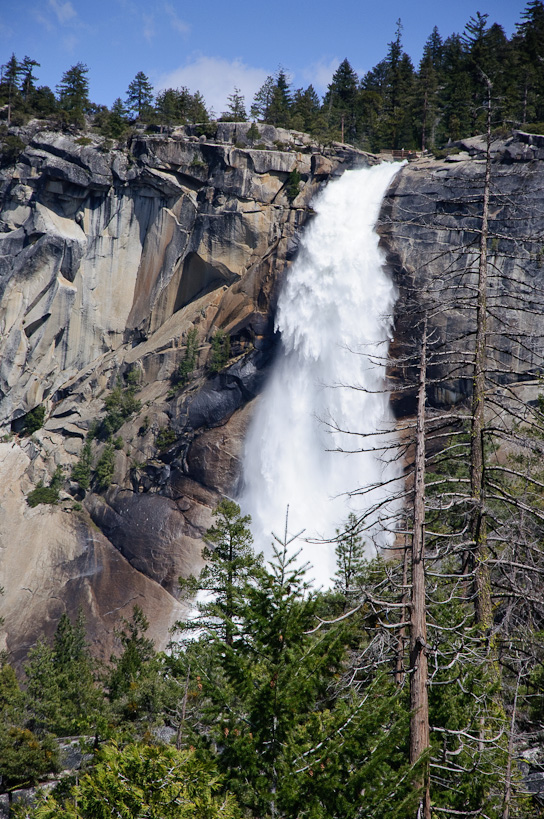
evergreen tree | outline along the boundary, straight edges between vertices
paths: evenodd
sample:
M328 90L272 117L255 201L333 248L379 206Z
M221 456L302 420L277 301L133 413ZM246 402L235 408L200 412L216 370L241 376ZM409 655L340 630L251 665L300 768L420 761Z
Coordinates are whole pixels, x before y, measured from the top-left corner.
M436 127L439 113L439 97L438 92L442 79L443 47L442 40L436 26L425 44L416 83L416 93L415 108L416 116L420 121L419 128L421 135L421 149L426 150L429 146L433 146L435 142Z
M149 115L152 109L153 99L153 88L148 78L143 71L139 71L129 85L125 103L127 110L135 113L138 119L142 119Z
M544 84L544 50L542 44L544 40L544 3L540 0L530 0L521 16L521 22L517 27L517 32L512 42L514 57L516 61L516 95L518 102L518 110L517 117L520 122L544 122L544 95L542 91Z
M84 124L84 115L90 108L89 92L88 69L86 65L79 62L64 73L57 88L58 92L59 105L63 111L67 112L72 122L80 126Z
M41 86L31 92L28 99L28 105L34 115L45 117L55 113L59 107L55 96L52 90L47 86Z
M312 84L305 89L296 89L293 95L293 99L291 109L291 128L308 133L314 133L319 117L321 106L319 97L313 86Z
M275 78L270 101L267 112L267 121L272 124L278 127L288 128L290 123L290 114L291 102L290 85L286 73L283 68L280 68Z
M28 708L31 716L29 726L35 731L52 733L58 736L74 735L95 727L101 713L102 693L95 684L94 665L86 645L84 619L80 612L75 625L65 612L61 617L51 646L42 640L29 652L25 670L27 682Z
M229 360L230 356L230 335L220 328L214 334L211 340L211 354L209 366L211 373L218 373L225 367Z
M127 111L121 98L117 98L112 105L111 109L102 130L105 135L114 139L120 139L126 132L128 123L127 118Z
M6 64L2 66L2 84L7 90L6 94L8 107L7 118L7 124L9 125L11 121L12 107L13 104L19 94L20 78L23 71L23 66L16 58L13 52L10 59Z
M148 727L161 720L161 711L164 705L165 689L161 660L156 654L153 641L147 635L149 624L140 606L134 606L131 620L123 619L121 630L116 633L122 650L118 656L114 655L110 658L111 667L106 677L106 686L116 719L122 731L128 731L127 723L131 723L130 733L138 721Z
M262 122L269 122L270 107L273 99L274 84L274 77L270 74L261 87L256 93L250 111L251 117Z
M147 817L151 819L237 819L239 812L232 796L221 792L219 778L211 766L190 751L179 751L168 745L133 743L121 748L114 744L106 745L97 752L92 770L80 778L64 802L49 794L29 815L34 819L112 819L116 817Z
M397 23L396 37L389 45L388 56L363 78L362 88L366 92L372 91L379 96L379 105L377 105L378 100L367 97L362 101L373 106L374 110L380 109L375 119L375 127L367 134L373 150L384 148L413 148L415 144L415 134L413 124L415 81L414 69L409 56L403 51L401 38L402 25L400 19Z
M270 567L256 566L239 592L236 641L228 642L228 635L215 631L211 637L192 642L178 659L178 674L187 680L187 713L184 725L185 743L210 749L243 808L252 816L306 816L318 819L350 819L361 816L386 819L405 817L411 798L406 759L406 720L393 681L377 672L372 680L359 673L361 689L346 682L358 674L345 655L353 620L329 627L316 616L324 611L321 597L311 592L304 567L298 566L298 554L289 554L292 541L287 534L277 542Z
M338 135L338 139L344 136L344 140L355 142L357 135L357 112L358 90L358 77L348 60L344 59L333 76L323 103L328 115L330 125Z
M471 135L471 92L472 94L467 52L459 35L453 35L444 42L444 87L441 95L443 100L443 114L438 137L439 144L450 138L454 140Z
M235 87L233 92L228 97L228 104L227 111L223 113L221 118L225 121L232 122L243 122L247 121L247 115L245 107L245 101L243 96L240 92L239 88Z
M209 122L210 118L203 95L197 90L194 94L191 95L187 116L189 121L193 123L205 123Z
M180 389L186 386L197 364L198 354L198 335L196 327L192 327L187 333L184 356L173 374L171 379L174 386Z
M40 67L40 64L36 61L25 55L21 66L22 80L21 90L24 100L28 100L30 94L36 90L35 83L36 78L33 72L34 68Z
M213 512L217 522L205 532L206 544L201 554L207 562L199 577L180 582L185 593L206 592L206 601L197 603L197 616L190 621L177 623L177 628L181 630L204 629L211 634L219 633L228 644L232 645L238 632L237 625L240 614L240 594L260 562L260 557L255 556L252 547L253 539L249 529L250 517L241 515L240 507L232 500L223 499Z
M334 587L340 591L347 600L357 592L357 582L360 578L365 565L364 550L364 545L358 524L357 517L351 512L343 532L336 530L337 542L335 549L337 564L337 569L334 581Z
M156 100L156 109L160 122L170 125L187 123L206 122L210 119L207 111L203 97L198 91L193 95L185 86L178 89L168 88L158 93Z

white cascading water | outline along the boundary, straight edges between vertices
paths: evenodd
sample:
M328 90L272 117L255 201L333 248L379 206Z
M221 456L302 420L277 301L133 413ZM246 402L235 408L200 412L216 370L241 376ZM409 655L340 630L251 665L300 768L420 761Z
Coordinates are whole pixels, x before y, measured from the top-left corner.
M365 437L392 427L387 395L384 391L385 366L396 294L394 284L384 268L384 258L374 229L385 192L400 165L382 164L371 168L345 172L341 178L329 184L314 203L316 215L303 236L299 255L289 271L278 304L276 328L281 334L281 348L247 436L244 460L244 487L240 501L243 511L251 514L256 547L270 557L272 532L283 536L286 509L289 505L289 532L295 533L305 528L301 559L312 563L311 575L319 586L327 586L335 572L334 545L318 541L334 538L336 529L342 529L350 512L361 515L385 497L386 490L378 488L362 494L347 494L393 477L395 468L383 453L366 451L348 455L347 451L383 446L383 436ZM376 512L369 533L378 542L385 537Z

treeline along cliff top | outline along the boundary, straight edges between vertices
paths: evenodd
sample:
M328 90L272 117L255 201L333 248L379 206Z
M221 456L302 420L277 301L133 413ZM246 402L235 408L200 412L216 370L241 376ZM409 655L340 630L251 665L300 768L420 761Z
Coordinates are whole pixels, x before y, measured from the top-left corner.
M342 140L374 153L382 149L433 149L458 139L481 133L484 127L483 88L487 78L492 82L493 122L495 127L516 128L537 132L544 130L544 5L541 0L529 0L514 34L509 40L501 24L488 25L488 15L478 12L468 21L463 32L444 37L435 26L425 44L422 58L417 68L403 47L401 21L383 59L361 78L345 58L335 72L323 100L312 86L295 89L290 85L288 71L282 68L267 78L249 106L239 90L234 88L219 119L230 121L254 120L310 133L320 141ZM0 87L0 118L4 124L19 126L34 117L53 118L55 127L82 127L86 122L109 139L127 138L136 121L151 130L189 123L206 123L216 118L201 94L184 87L163 89L156 94L146 73L139 71L122 97L118 97L110 108L89 100L89 67L79 62L66 70L55 91L39 84L39 64L31 57L12 54L3 66ZM2 136L4 161L17 154L18 142L4 132Z

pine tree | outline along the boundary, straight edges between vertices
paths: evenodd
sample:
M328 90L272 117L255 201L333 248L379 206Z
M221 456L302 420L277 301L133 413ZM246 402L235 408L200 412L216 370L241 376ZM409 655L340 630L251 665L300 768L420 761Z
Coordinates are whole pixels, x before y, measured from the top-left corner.
M291 109L291 128L308 133L313 133L317 124L321 106L319 97L313 86L312 84L305 89L296 89L293 95L293 99Z
M521 22L517 27L517 32L512 42L513 49L517 65L516 78L518 109L518 120L523 123L544 121L544 96L541 91L544 86L544 66L542 42L544 41L544 3L540 0L530 0L521 16Z
M133 111L139 119L145 118L152 111L153 95L153 88L148 78L143 71L139 71L129 85L125 104L128 111Z
M50 794L30 812L31 819L108 819L112 817L148 817L152 819L237 819L239 811L231 794L223 792L217 774L210 765L190 751L179 751L170 746L158 744L131 743L121 747L114 744L105 745L97 752L92 769L77 782L63 801Z
M155 654L153 641L145 635L150 625L140 606L134 606L131 620L122 619L122 629L117 633L123 652L118 656L113 655L110 659L112 666L107 683L109 694L111 700L120 699L126 695L131 696L148 662L153 659ZM135 711L137 707L128 706L128 710Z
M177 674L188 683L184 743L214 750L215 761L244 810L255 816L310 816L316 819L354 819L360 815L380 819L404 819L409 805L414 801L408 777L406 715L402 713L401 697L390 676L372 671L369 677L347 658L347 648L359 623L352 620L330 625L317 616L327 610L320 595L313 593L306 578L307 567L299 565L286 529L283 539L275 538L274 558L267 568L256 566L239 593L236 641L228 642L228 636L214 630L211 641L207 636L189 644L179 657Z
M419 109L421 124L421 150L426 150L428 146L433 146L435 142L436 125L439 111L438 89L442 79L443 43L436 26L425 44L416 83L416 110Z
M58 736L74 735L95 727L102 711L103 696L95 682L94 666L86 643L84 618L80 611L74 625L66 613L61 616L51 645L42 640L30 651L25 668L27 683L28 706L31 716L29 726L35 731L52 733Z
M128 123L127 120L127 111L121 98L116 98L112 106L104 128L105 135L115 139L120 139L126 131Z
M90 104L88 93L89 92L88 69L86 65L79 62L64 73L57 88L60 108L69 114L71 121L80 126L84 124L84 114L89 110Z
M28 100L30 94L36 90L35 83L36 78L33 72L34 68L39 67L41 64L27 56L25 56L22 63L22 82L21 89L24 100Z
M206 122L210 120L202 95L197 91L194 95L184 86L177 89L169 88L158 93L156 100L156 110L160 122L164 122L168 126L185 123Z
M290 84L286 73L283 68L280 68L275 78L270 101L267 112L267 121L277 127L288 128L290 123L290 113L291 103Z
M355 142L357 135L358 77L348 60L344 59L334 74L323 102L324 108L327 112L330 125L344 142L347 138L350 142Z
M197 602L197 615L190 620L176 624L179 630L204 629L211 634L218 633L229 645L233 644L238 633L237 625L240 614L240 595L248 580L254 573L261 560L260 556L255 556L252 546L253 540L249 527L250 517L241 515L240 507L233 501L225 499L218 504L214 512L216 523L206 531L205 538L207 544L201 553L207 564L197 578L190 578L186 581L181 581L183 590L187 595L205 591L207 602Z
M337 542L335 549L337 564L337 571L335 575L334 587L340 591L347 601L357 593L357 582L360 577L366 562L364 556L364 545L358 524L357 517L351 512L343 532L336 530Z
M262 122L269 122L270 107L273 99L274 81L274 77L270 74L261 87L256 93L250 111L251 117Z
M11 119L12 106L19 93L20 77L23 71L23 66L16 58L13 52L10 59L6 64L2 66L2 84L7 86L7 103L8 107L7 116L7 124L10 125Z
M244 97L240 92L239 88L235 87L233 92L228 97L228 104L227 111L223 113L221 117L224 121L233 122L243 122L247 121L247 115L245 107L245 101Z

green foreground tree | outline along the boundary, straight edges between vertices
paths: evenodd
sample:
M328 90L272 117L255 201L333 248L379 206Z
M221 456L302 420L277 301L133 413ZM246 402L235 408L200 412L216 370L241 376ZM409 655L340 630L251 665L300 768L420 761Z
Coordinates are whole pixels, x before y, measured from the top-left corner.
M210 765L203 764L193 752L177 750L170 746L135 743L121 748L114 744L104 746L97 754L91 771L81 777L65 799L47 797L33 812L34 819L128 819L139 817L150 819L237 819L240 813L232 796L221 791L220 780Z

